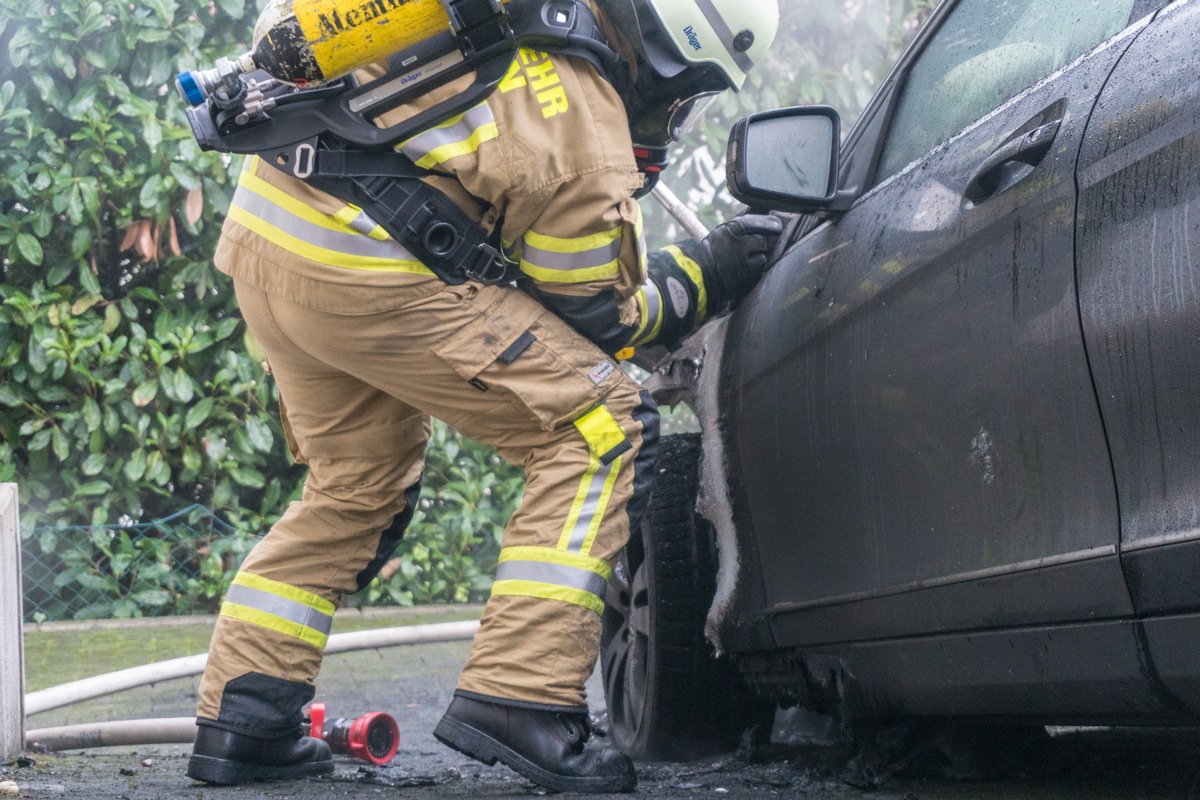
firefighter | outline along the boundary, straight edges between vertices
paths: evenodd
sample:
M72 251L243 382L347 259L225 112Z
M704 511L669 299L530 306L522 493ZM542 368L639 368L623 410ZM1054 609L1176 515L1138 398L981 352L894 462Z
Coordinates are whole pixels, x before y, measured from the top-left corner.
M605 589L612 565L644 507L656 450L659 420L653 400L619 369L610 354L630 345L676 341L707 317L735 305L759 277L781 226L774 217L743 216L698 239L647 255L635 195L644 186L633 148L667 145L718 91L740 88L746 72L771 42L779 19L776 0L599 0L591 9L628 72L604 77L585 59L521 49L498 87L479 105L401 144L404 153L434 174L428 180L491 231L496 228L519 273L515 285L445 284L358 209L252 158L246 162L213 261L231 277L243 315L262 348L279 390L282 420L290 451L309 471L303 492L245 559L223 603L201 685L190 777L221 785L331 773L328 745L300 733L303 707L311 700L332 617L345 596L366 586L392 554L415 510L432 415L495 449L526 473L524 500L507 524L492 592L453 700L434 734L444 743L486 763L500 761L550 791L631 792L637 779L629 757L591 738L584 684L597 659Z

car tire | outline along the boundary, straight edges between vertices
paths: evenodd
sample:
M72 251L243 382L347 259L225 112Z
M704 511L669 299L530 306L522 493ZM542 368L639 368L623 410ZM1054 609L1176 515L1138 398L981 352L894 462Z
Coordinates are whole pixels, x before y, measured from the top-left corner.
M734 748L746 729L769 718L772 706L750 695L729 658L717 659L704 633L705 618L715 590L717 558L713 527L694 511L699 484L700 436L694 433L663 438L655 483L644 517L614 566L603 623L601 660L611 737L619 748L636 759L684 760Z

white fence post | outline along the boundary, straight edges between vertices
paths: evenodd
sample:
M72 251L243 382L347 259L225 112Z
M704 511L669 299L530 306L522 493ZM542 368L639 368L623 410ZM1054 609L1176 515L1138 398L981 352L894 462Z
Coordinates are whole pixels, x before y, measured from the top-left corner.
M0 486L0 763L6 763L22 751L24 743L24 690L22 577L17 484L3 482Z

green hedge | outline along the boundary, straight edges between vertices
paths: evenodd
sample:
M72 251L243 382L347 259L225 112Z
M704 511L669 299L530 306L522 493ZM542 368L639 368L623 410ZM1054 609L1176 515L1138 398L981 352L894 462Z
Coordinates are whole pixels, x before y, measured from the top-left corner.
M299 491L304 471L290 462L277 421L275 393L239 317L228 282L209 261L231 193L238 160L200 151L189 132L173 82L175 73L245 49L256 11L235 0L196 5L160 0L132 2L0 0L0 251L0 480L19 482L24 529L135 524L165 517L196 502L211 509L241 533L261 533ZM391 602L478 600L485 596L496 547L495 532L520 492L521 478L486 449L438 429L439 452L431 455L424 505L404 550L410 559L387 584L370 588L364 598ZM104 556L71 556L79 580L99 587ZM476 504L462 508L458 494Z

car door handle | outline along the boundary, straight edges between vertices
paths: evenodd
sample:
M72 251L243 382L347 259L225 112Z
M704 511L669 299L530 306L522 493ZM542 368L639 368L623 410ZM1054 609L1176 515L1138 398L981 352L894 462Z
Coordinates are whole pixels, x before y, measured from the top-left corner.
M1013 165L1020 164L1036 166L1048 152L1060 126L1061 120L1053 120L1006 142L985 159L972 176L964 192L966 199L977 201L992 195L1004 186L1009 185L1005 178L1010 176Z

